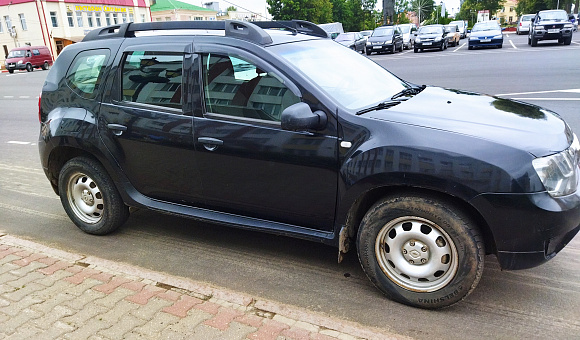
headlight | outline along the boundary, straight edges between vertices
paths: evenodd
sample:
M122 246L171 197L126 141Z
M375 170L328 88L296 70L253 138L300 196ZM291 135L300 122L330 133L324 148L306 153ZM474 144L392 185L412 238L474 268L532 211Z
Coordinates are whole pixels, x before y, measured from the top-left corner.
M367 41L366 44L368 46L372 45L370 44L372 43Z
M578 183L578 168L580 145L575 134L574 140L571 146L567 149L557 154L545 157L537 158L532 161L534 167L546 189L551 196L556 197L572 194L576 190Z
M564 27L567 28L573 28L573 24L565 24Z
M418 37L416 37L415 40L415 42L420 43L421 41L422 40Z
M502 39L503 38L501 34L499 35L497 35L492 38L494 39Z
M392 43L392 39L388 40L385 40L384 44L391 44Z
M441 41L442 38L441 37L437 37L436 36L435 41Z
M478 37L471 36L470 35L469 40L478 40Z
M539 26L535 26L533 27L537 30L543 30L544 28L544 26L542 25L537 25Z
M20 60L16 63L18 64L22 64L23 62L24 61Z

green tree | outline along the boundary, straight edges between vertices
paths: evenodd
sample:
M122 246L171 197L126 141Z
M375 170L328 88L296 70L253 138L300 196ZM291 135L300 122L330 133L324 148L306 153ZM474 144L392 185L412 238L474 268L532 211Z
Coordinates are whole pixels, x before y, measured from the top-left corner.
M373 29L377 26L377 22L376 18L377 12L374 10L377 0L331 0L332 6L332 18L334 22L341 22L345 31L359 31L367 29Z
M459 13L455 18L469 21L469 26L473 25L477 19L477 12L481 10L489 10L491 16L503 7L505 0L465 0L461 7Z
M330 0L266 0L269 7L268 11L272 16L274 20L288 20L297 19L310 21L316 23L325 23L332 22L332 4Z
M234 6L230 6L225 10L229 12L230 11L237 11L237 8Z
M560 0L558 3L558 0L519 0L516 6L516 12L518 15L527 14L534 14L541 10L551 9L555 9L557 8L566 10L569 14L571 11L571 6L574 0ZM575 11L577 11L578 1L576 0L576 7Z

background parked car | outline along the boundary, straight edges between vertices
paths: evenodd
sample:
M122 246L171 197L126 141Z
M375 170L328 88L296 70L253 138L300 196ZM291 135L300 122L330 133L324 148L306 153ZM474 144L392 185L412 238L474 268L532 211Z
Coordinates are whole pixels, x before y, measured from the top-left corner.
M516 33L519 35L524 33L528 33L530 28L531 20L535 15L533 14L527 14L523 15L519 18L516 30Z
M445 31L443 25L427 25L421 27L418 29L414 44L414 54L425 49L433 49L437 48L441 50L446 49L448 44Z
M342 33L338 35L335 39L335 41L358 52L364 53L366 40L360 32L349 32L347 33Z
M463 20L455 20L457 21L452 21L448 24L457 25L459 30L460 35L460 39L467 37L467 23Z
M445 25L445 29L446 35L448 41L448 45L455 46L459 45L460 39L460 34L457 25L451 24L447 25Z
M532 21L528 37L528 44L533 47L537 46L538 41L545 40L558 40L558 43L563 43L566 45L571 45L573 30L573 25L569 20L568 14L563 10L547 10L545 11L539 11L532 20Z
M373 52L379 53L380 52L388 52L395 53L396 50L403 51L403 36L400 29L395 26L382 26L375 29L372 34L368 39L366 45L366 54L369 55Z
M366 40L367 39L372 35L373 31L374 30L365 30L360 32L363 36Z
M53 62L53 60L50 52L46 46L25 46L23 47L19 47L12 49L6 57L5 66L9 73L13 73L16 70L26 70L31 73L36 68L41 68L46 71Z
M413 24L408 23L410 24L404 24L398 25L396 26L400 29L403 36L403 45L404 49L409 49L413 48L415 36L414 35L417 30L417 27Z
M468 45L468 49L471 50L475 48L484 47L493 47L502 48L503 44L503 35L500 27L497 21L493 20L476 23L473 27L470 34Z

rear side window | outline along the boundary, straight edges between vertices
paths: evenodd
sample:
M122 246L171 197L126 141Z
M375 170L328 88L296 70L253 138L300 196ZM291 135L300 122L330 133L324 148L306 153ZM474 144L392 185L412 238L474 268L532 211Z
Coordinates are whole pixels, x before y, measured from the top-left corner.
M101 85L103 78L103 73L107 61L109 57L109 50L101 49L103 50L96 50L86 51L79 54L76 57L68 71L66 76L67 84L74 92L83 97L89 99L93 99L97 96L99 87Z
M182 109L182 84L183 62L184 57L183 53L163 52L148 52L139 51L126 54L122 70L122 100L128 102L166 107L176 109Z
M38 49L33 49L32 51L33 55L40 55L40 53Z

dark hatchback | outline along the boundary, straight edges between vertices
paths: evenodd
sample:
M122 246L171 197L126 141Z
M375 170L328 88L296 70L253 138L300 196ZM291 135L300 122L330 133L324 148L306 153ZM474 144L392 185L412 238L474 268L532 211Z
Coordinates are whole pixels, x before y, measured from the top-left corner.
M468 49L491 47L502 48L503 44L503 36L500 25L494 20L489 21L479 22L473 26L469 37Z
M446 49L448 44L448 40L446 36L445 27L442 25L427 25L419 28L416 34L414 45L414 54L425 49L438 49L442 50Z
M383 26L375 29L372 34L367 40L366 45L366 54L370 56L373 52L377 53L386 52L394 53L398 50L399 51L403 51L403 35L399 27L393 26Z
M422 308L441 308L462 300L474 289L483 273L485 254L496 254L502 269L530 268L545 262L561 250L580 230L579 142L569 126L556 113L524 103L457 90L415 85L401 80L367 58L337 44L315 25L304 21L276 22L200 22L127 23L91 31L82 42L65 47L47 76L39 103L40 134L39 149L42 168L72 221L84 232L101 235L115 231L129 218L129 207L144 208L229 226L301 238L338 247L339 260L354 247L369 279L390 299ZM222 35L208 36L207 32L221 31Z

